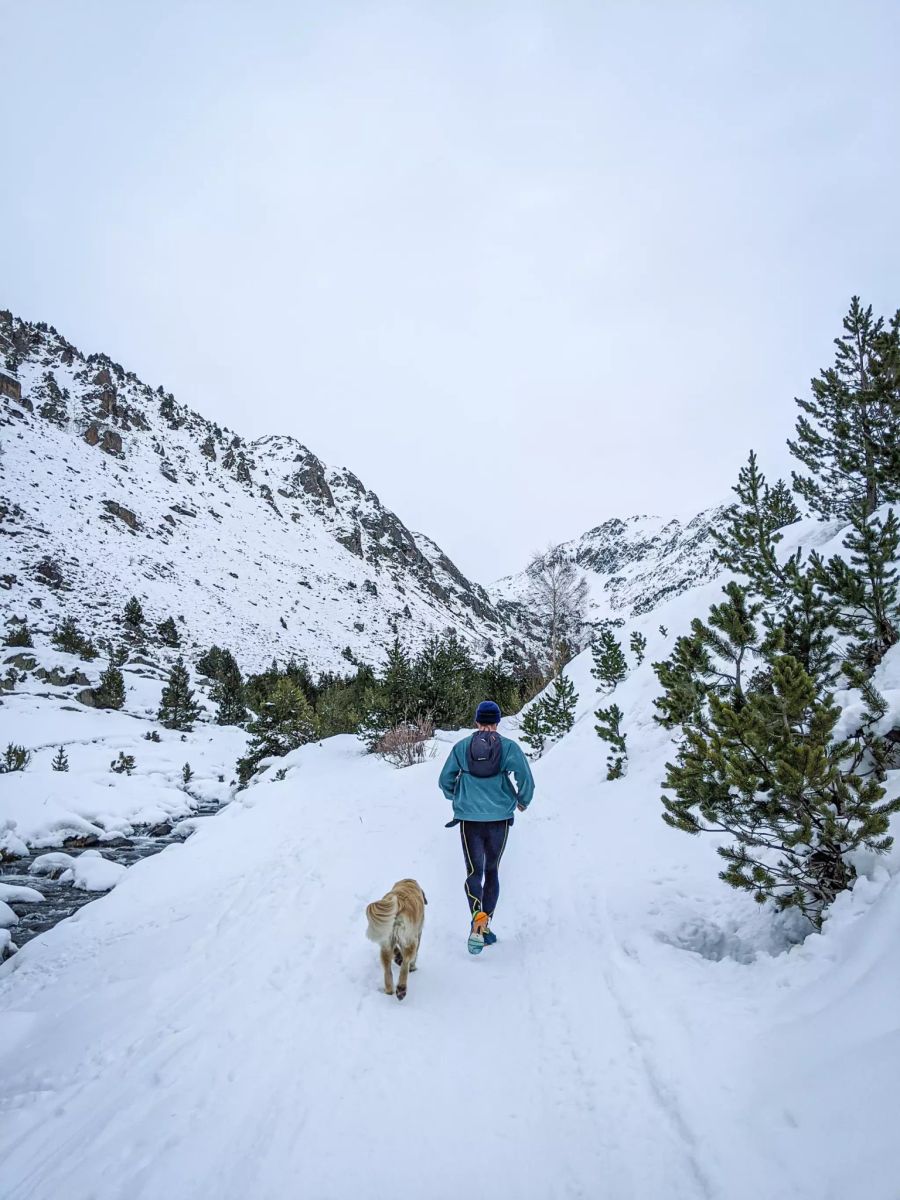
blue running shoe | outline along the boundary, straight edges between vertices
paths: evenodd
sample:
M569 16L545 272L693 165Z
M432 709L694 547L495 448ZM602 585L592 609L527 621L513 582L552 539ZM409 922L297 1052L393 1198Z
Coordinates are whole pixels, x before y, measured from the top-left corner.
M482 912L479 912L474 915L472 922L467 944L468 950L470 954L476 955L481 953L485 944L485 935L488 925L488 915Z
M490 928L486 928L483 933L484 946L491 946L497 942L497 936Z

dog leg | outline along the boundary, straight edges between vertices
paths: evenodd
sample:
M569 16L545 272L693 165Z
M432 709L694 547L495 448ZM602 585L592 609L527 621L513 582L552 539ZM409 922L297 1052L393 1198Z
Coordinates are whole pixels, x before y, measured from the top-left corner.
M415 944L409 944L402 947L402 964L397 986L396 993L398 1000L404 999L407 993L408 976L410 968L410 964L414 958L416 949Z
M416 943L413 958L409 968L411 972L417 970L417 961L421 939L421 935L418 936Z
M384 975L384 990L386 994L392 995L394 991L390 947L381 946L380 951Z
M402 967L402 955L399 947L395 945L393 952L393 961L398 967Z

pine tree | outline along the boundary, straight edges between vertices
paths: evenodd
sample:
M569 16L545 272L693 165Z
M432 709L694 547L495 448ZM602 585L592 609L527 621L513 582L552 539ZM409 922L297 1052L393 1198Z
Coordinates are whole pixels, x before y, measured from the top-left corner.
M130 631L135 633L139 631L144 621L144 615L142 607L136 596L132 595L124 607L123 614L125 625Z
M125 687L124 678L120 669L111 663L101 675L98 686L92 689L92 697L94 705L99 708L119 710L123 707L125 699Z
M725 511L722 526L713 530L717 558L726 567L745 576L752 591L761 597L772 598L781 578L781 570L776 554L776 546L782 539L781 528L799 519L800 514L782 480L771 490L758 466L755 453L751 450L747 465L740 470L737 485L733 488L739 500Z
M218 725L243 725L248 715L244 700L244 685L240 670L230 652L224 651L219 665L215 684L211 690L211 697L217 704L215 720Z
M67 616L56 626L51 635L52 644L58 649L67 653L80 654L84 643L75 621L71 616Z
M793 474L794 489L818 516L848 516L853 505L862 504L865 516L870 516L883 502L900 500L900 374L896 369L900 352L900 326L896 317L886 329L881 318L874 320L871 305L864 309L855 296L843 322L844 334L835 340L836 352L834 364L811 381L812 399L796 399L802 413L797 419L796 440L787 442L791 451L810 474Z
M647 639L643 634L637 631L632 631L630 639L630 648L636 659L637 667L643 663L645 656L647 644Z
M898 551L900 547L900 526L893 509L889 509L885 517L867 513L865 504L861 501L852 505L849 514L851 528L843 542L850 553L849 564L837 555L826 563L817 555L811 556L812 568L817 582L836 602L834 620L838 629L851 638L848 657L852 663L873 670L888 650L900 640L900 592L898 588Z
M529 749L531 758L539 758L545 749L550 732L546 716L546 704L543 697L530 705L525 711L520 720L521 739Z
M182 769L182 782L185 787L189 784L193 777L193 771L189 763L185 763Z
M135 767L135 760L134 756L126 754L120 750L116 759L110 763L110 770L116 773L130 776Z
M628 668L624 653L620 644L609 627L604 627L591 647L593 660L592 676L599 681L603 689L610 691L626 678Z
M607 780L611 781L623 777L627 768L627 754L626 735L621 732L621 723L624 713L614 704L607 708L598 708L595 713L598 722L595 728L598 736L609 744L610 750L607 759Z
M9 743L0 759L0 773L12 773L25 770L31 758L30 752L22 745Z
M547 735L555 741L570 731L573 727L578 698L571 680L561 673L554 680L543 701L544 710L543 717Z
M59 746L58 750L51 763L52 770L56 772L67 772L69 769L69 762L63 746Z
M733 842L717 850L727 864L720 876L731 885L751 892L760 903L772 899L779 908L797 907L819 928L825 908L856 876L847 854L862 847L879 854L892 845L887 832L890 813L900 810L900 798L885 802L885 788L862 768L867 748L834 739L841 711L829 693L819 694L814 681L789 654L773 657L767 688L746 693L742 703L710 693L707 721L687 726L674 764L668 764L665 785L674 795L663 796L665 822L686 832L717 831L731 835Z
M171 668L167 683L162 692L161 701L156 717L165 728L189 732L200 714L200 707L194 700L194 692L190 685L189 675L183 659L180 655Z
M173 618L170 616L157 625L157 633L163 645L174 648L180 646L180 636L175 622Z
M6 647L33 647L33 641L31 633L26 622L22 620L10 626L6 635L4 643Z
M281 678L274 687L262 709L247 727L251 737L246 755L238 761L237 767L239 782L244 785L250 780L262 760L271 757L280 757L300 746L315 740L317 736L315 717L310 704L300 687L288 678Z

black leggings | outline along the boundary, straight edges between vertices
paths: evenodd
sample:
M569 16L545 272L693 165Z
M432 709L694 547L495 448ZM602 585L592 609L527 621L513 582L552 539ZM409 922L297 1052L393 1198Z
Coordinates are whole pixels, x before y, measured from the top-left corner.
M482 910L492 917L499 897L499 865L506 843L510 820L496 821L460 821L460 827L462 846L466 862L467 874L465 885L466 894L472 914Z

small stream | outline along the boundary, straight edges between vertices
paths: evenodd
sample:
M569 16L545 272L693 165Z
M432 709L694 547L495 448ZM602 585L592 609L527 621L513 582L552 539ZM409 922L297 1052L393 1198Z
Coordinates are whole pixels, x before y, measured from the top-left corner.
M139 829L129 836L86 844L80 840L76 849L72 844L38 849L27 856L0 863L0 882L16 886L27 886L42 893L45 899L40 902L6 901L20 919L10 930L14 942L19 948L35 937L45 932L83 907L108 893L86 891L47 876L30 874L31 865L39 857L57 849L77 856L83 848L97 849L106 858L127 867L162 850L167 846L185 840L183 834L174 834L167 825L166 832L156 832L160 828ZM212 816L219 808L218 802L200 802L194 811L177 820Z

